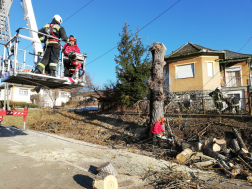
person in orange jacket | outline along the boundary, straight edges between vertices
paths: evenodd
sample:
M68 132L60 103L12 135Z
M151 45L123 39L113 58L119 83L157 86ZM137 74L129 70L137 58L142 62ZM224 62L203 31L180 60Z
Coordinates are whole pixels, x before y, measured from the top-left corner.
M161 124L166 123L166 118L162 117L164 118L162 118L155 123L153 125L151 128L151 132L153 135L153 142L154 146L156 146L157 140L158 138L158 146L161 147L162 147L161 140L161 136L163 136L164 129L163 131L162 127L163 125Z

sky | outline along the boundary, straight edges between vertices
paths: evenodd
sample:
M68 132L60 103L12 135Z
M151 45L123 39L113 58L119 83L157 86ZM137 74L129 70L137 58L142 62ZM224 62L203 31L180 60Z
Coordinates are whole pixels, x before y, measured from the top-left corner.
M216 50L229 50L246 54L252 54L252 39L248 41L252 36L252 0L146 0L62 0L58 1L44 0L32 0L33 7L38 27L39 30L46 24L51 22L54 15L58 14L62 17L63 21L62 25L65 29L68 36L73 34L77 39L77 43L82 53L86 53L88 57L86 61L86 71L90 74L94 84L100 87L110 81L115 82L116 80L115 68L116 64L114 59L119 53L116 47L120 39L119 33L121 33L123 25L127 22L133 33L138 29L144 28L138 33L144 45L150 45L156 42L161 42L167 47L166 56L188 42L191 42L202 46ZM20 27L26 27L26 21L23 20L23 11L19 0L14 0L11 7L9 15L11 31L11 36L15 35L15 31ZM21 40L18 47L32 52L32 47L27 47L31 43ZM0 45L0 55L4 49ZM26 63L32 65L32 61ZM29 35L24 32L20 34Z

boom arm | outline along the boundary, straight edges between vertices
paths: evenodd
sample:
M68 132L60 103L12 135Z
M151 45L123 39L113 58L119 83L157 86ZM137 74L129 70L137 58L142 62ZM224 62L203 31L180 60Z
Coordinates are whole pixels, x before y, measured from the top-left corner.
M38 30L34 13L31 0L21 0L21 6L24 12L24 20L26 20L28 25L28 28L32 30L38 31ZM32 42L32 46L33 48L34 54L38 55L43 53L43 50L42 45L38 37L37 33L33 32L34 31L29 31L30 37L34 39L36 42ZM37 62L37 56L35 56L34 61Z

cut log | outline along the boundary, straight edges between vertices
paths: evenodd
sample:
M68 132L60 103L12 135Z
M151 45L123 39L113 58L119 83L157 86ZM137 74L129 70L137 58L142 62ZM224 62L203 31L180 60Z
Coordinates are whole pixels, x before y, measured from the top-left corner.
M226 157L222 155L217 152L216 152L209 148L208 148L203 151L206 155L207 155L214 158L214 159L225 160L226 160Z
M108 162L102 165L96 169L97 173L104 172L111 174L115 176L117 176L117 172L113 166L110 162Z
M191 149L188 148L184 150L176 156L176 158L178 162L178 163L183 164L187 161L185 160L187 160L191 157L192 153L193 153Z
M241 173L241 169L239 165L233 165L235 166L231 167L232 168L231 171L232 175L231 178L235 178L237 175Z
M221 148L218 144L214 143L210 143L210 144L203 146L203 150L207 150L205 149L209 148L215 152L219 152L221 149Z
M222 139L215 139L215 141L213 141L221 147L221 151L223 151L223 152L227 150L227 145L226 140Z
M240 135L236 129L232 128L233 132L237 139L239 143L239 145L240 147L245 149L246 151L247 149Z
M247 159L251 156L249 152L243 148L242 148L237 152L242 158Z
M99 174L96 178L93 183L93 188L100 189L118 189L118 182L115 176L105 172L103 172Z
M184 150L189 148L190 149L193 151L198 152L203 151L201 150L202 148L202 144L198 142L183 142L182 145L182 149Z
M200 168L215 164L216 162L215 158L214 160L210 160L202 162L194 163L192 164L192 168Z
M252 182L252 176L248 176L247 179L249 182Z
M240 149L239 145L236 139L232 139L231 142L232 147L235 152L238 152Z

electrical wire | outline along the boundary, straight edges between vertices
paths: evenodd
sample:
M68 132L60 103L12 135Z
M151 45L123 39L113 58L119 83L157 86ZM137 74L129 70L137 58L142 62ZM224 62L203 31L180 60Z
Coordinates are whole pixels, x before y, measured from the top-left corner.
M63 21L65 22L74 15L87 6L93 1L95 0L92 0L86 4L78 10L75 12L70 16Z
M144 26L140 29L137 31L139 32L149 25L161 16L168 11L178 3L182 0L179 0L176 2L160 14ZM117 45L111 49L97 58L90 62L86 64L86 66L92 63L105 55L110 52L114 49L117 48L118 45Z

